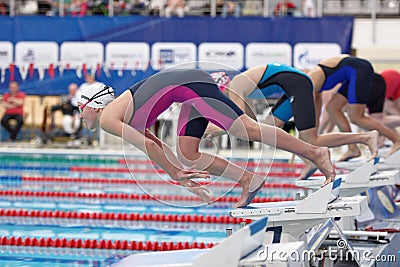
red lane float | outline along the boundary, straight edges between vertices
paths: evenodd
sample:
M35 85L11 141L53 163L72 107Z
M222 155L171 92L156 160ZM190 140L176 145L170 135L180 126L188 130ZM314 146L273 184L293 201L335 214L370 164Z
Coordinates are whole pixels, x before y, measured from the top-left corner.
M184 242L167 242L163 241L160 243L157 241L138 241L116 240L111 240L79 239L53 238L46 238L42 237L38 239L34 237L26 237L24 238L11 236L11 237L2 236L0 239L0 246L14 246L37 247L49 247L66 248L89 249L114 250L124 250L147 251L164 251L188 249L192 249L196 248L198 249L211 248L217 244L212 243L194 242L190 243L186 241Z
M75 211L51 210L36 210L14 209L0 209L0 217L29 217L40 218L38 217L47 218L67 219L98 220L116 220L139 221L155 221L160 222L183 223L195 223L218 224L239 224L244 223L248 224L252 222L252 219L247 219L231 217L227 215L222 215L218 216L214 215L186 214L164 214L154 213L156 214L148 213L135 213L91 212L79 212Z

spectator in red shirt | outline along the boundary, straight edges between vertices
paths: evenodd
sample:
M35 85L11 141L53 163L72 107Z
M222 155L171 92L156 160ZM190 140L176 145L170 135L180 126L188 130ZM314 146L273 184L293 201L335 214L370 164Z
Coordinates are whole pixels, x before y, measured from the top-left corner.
M296 5L292 2L289 0L283 0L277 3L273 12L275 16L292 16L296 8Z
M5 108L5 113L1 121L1 125L9 132L11 141L15 141L18 134L23 124L23 118L24 110L23 110L25 98L25 93L19 91L19 84L16 82L11 82L9 85L9 92L4 94L3 99L3 105ZM16 123L13 127L10 121L15 119Z

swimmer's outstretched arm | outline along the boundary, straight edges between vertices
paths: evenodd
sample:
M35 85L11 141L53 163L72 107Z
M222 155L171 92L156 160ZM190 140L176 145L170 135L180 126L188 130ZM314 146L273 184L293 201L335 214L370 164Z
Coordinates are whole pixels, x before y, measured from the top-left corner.
M178 173L178 177L173 180L179 181L182 181L194 178L210 178L209 173L206 171L200 171L192 169L187 170L183 168L182 164L181 163L173 152L168 145L158 138L148 129L146 129L145 132L145 137L150 139L154 141L162 150L164 154L172 165L176 166L182 170ZM205 175L204 177L198 177L195 175L200 175L198 174Z
M107 132L119 137L133 145L148 155L150 159L157 163L173 180L180 181L193 178L210 178L208 172L200 171L188 171L183 169L182 165L175 163L179 162L175 155L169 157L175 157L175 160L168 159L162 148L153 139L146 137L145 133L141 132L126 124L122 121L113 116L112 112L103 112L100 118L100 127Z

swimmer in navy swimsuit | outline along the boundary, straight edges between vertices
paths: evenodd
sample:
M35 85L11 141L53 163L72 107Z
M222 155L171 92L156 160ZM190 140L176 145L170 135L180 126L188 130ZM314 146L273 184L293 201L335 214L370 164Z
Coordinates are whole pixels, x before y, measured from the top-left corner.
M380 121L386 126L390 128L394 128L400 126L400 116L394 115L387 115L384 111L384 107L386 95L386 83L384 78L379 74L375 73L374 79L372 84L372 88L367 102L368 113L370 117L374 118L376 120ZM337 92L346 98L348 91L348 83L344 83ZM349 154L349 151L357 151L357 148L360 152L359 147L354 144L349 145L347 154ZM342 110L346 103L343 103ZM381 146L384 142L383 140Z
M373 157L377 156L378 149L377 144L378 133L375 131L357 134L351 133L333 133L318 135L313 96L313 85L309 77L305 73L287 65L276 63L250 68L245 72L235 76L229 85L225 85L227 95L239 106L244 110L246 105L251 107L252 103L251 99L267 98L272 95L278 93L282 93L283 95L272 109L272 114L276 126L281 127L293 117L301 139L314 145L332 147L356 143L361 143L369 146ZM313 167L309 170L308 165L299 178L304 179L308 177L317 170ZM266 123L271 124L270 120L266 120Z
M400 149L400 135L395 131L387 127L379 121L373 119L364 114L372 87L372 83L375 75L371 63L364 59L348 56L350 55L339 55L322 61L308 73L313 82L317 117L318 119L321 112L321 101L320 92L334 88L338 83L347 84L348 88L345 95L340 93L333 96L327 105L326 109L331 118L342 132L351 132L351 127L341 108L344 104L348 104L347 114L351 122L366 130L376 130L382 135L390 139L393 143L392 148L388 155L392 154L396 151ZM345 154L340 160L347 160L361 156L361 152L358 148Z
M197 178L209 178L209 173L226 177L239 183L242 187L242 193L240 201L235 205L236 208L248 205L265 183L264 177L244 169L220 157L198 151L200 142L209 120L233 135L242 139L256 141L271 145L276 143L277 147L300 155L315 163L326 177L326 183L331 182L335 176L335 171L331 162L329 148L314 146L300 140L279 129L258 123L243 113L240 108L221 92L209 74L201 70L191 69L189 70L168 70L160 72L134 85L114 100L111 87L97 86L89 87L83 91L78 102L81 116L89 129L95 129L98 125L104 130L123 139L143 151L155 162L173 179L182 183L205 201L209 202L210 198L206 193L207 189L188 179ZM177 156L159 139L148 129L156 120L159 115L175 102L182 103L178 125ZM195 167L203 171L189 171L184 169L182 164Z

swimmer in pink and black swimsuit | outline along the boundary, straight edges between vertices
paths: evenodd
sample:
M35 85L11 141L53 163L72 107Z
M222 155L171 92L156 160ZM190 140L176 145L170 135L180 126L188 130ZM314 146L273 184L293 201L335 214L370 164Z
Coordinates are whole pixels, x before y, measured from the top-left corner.
M187 70L171 70L163 71L144 80L134 85L114 100L112 87L96 86L89 87L83 91L79 101L81 116L89 129L99 126L104 130L123 139L143 151L155 162L173 179L179 182L206 202L212 201L206 188L191 179L198 178L209 178L209 172L214 175L226 177L241 184L242 189L241 200L235 204L235 208L247 206L266 182L264 177L244 169L223 158L205 153L199 151L200 141L209 121L214 123L236 137L247 140L262 142L299 155L313 162L326 177L326 184L332 181L336 175L330 159L329 148L310 145L274 127L258 123L242 112L231 100L221 93L209 74L203 71L194 69ZM154 135L148 128L155 123L159 115L175 102L182 103L178 125L177 156L171 151L165 143ZM183 164L187 166L194 166L199 170L206 171L185 170Z
M140 82L129 88L132 94L135 108L134 114L129 124L137 130L143 130L152 126L156 121L159 115L169 108L175 102L182 103L181 111L178 122L178 136L191 136L201 138L207 126L209 121L217 125L223 129L228 130L236 119L243 115L243 111L238 107L228 98L224 94L219 91L214 82L208 73L197 70L174 70L173 73L165 71Z

